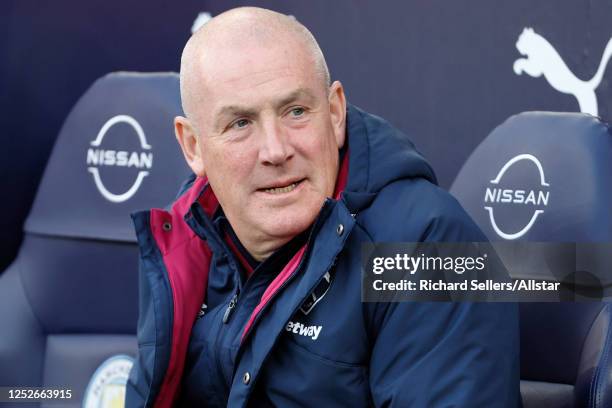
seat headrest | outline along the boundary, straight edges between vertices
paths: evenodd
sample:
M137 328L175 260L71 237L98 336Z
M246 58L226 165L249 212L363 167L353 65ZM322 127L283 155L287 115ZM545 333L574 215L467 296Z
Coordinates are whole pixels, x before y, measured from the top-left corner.
M612 236L612 136L609 126L597 118L586 114L576 113L528 112L511 117L491 133L474 151L458 174L450 190L492 241L520 239L530 241L571 242L586 242L609 241Z
M182 114L178 75L174 73L134 73L120 72L106 75L95 82L79 100L64 123L46 168L31 211L25 225L25 232L64 237L134 241L135 237L129 214L135 210L166 205L176 194L181 182L189 173L174 135L172 118Z

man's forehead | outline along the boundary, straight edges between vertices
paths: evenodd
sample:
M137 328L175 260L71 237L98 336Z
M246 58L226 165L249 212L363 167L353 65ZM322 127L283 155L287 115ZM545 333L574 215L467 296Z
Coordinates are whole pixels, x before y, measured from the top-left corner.
M302 65L296 64L294 59L293 63L280 61L268 60L262 56L262 58L244 58L232 61L225 60L221 63L210 64L202 69L201 74L205 85L212 91L218 90L223 91L227 88L252 88L260 86L277 79L292 78L296 80L302 76L307 81L309 73L306 65Z
M263 48L251 48L246 52L233 52L225 50L215 54L203 55L199 70L202 99L210 101L209 106L214 106L215 111L221 110L220 106L233 105L244 105L257 99L270 99L279 100L297 96L313 96L321 85L321 81L312 61L306 55L286 50L281 47L275 49Z
M214 80L236 80L248 75L262 74L269 70L303 70L313 65L312 53L308 50L305 44L294 38L289 37L272 40L263 40L256 38L248 39L238 42L234 41L230 43L222 41L213 43L207 42L201 48L196 57L199 73Z

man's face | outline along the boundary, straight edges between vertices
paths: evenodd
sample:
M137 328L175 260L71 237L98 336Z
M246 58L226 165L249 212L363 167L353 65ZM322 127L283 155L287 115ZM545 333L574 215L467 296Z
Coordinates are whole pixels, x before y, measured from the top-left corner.
M345 108L341 85L337 82L328 90L307 54L287 46L274 46L245 47L238 51L216 50L210 60L204 62L206 76L203 86L202 101L196 105L193 114L199 142L196 148L211 186L231 224L240 238L245 236L265 242L287 241L307 228L313 223L326 197L333 195L338 169L338 151L344 141L344 112L336 112Z

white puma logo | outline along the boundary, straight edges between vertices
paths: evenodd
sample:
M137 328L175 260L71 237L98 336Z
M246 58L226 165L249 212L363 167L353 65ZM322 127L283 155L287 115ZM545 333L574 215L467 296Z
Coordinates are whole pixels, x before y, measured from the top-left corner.
M599 66L593 78L587 81L580 80L572 73L556 50L545 38L538 34L531 28L524 28L518 39L516 46L519 52L527 58L518 58L514 63L513 67L515 74L520 75L524 72L533 77L538 77L543 75L552 87L560 92L573 95L577 100L581 111L596 116L598 115L598 105L595 90L600 84L608 62L612 54L612 37L607 43Z

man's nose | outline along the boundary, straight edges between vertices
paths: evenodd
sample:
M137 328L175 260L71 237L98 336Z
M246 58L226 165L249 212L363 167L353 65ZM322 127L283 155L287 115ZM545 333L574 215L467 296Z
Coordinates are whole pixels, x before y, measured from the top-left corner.
M284 131L280 123L277 121L270 120L263 124L262 129L260 152L259 151L261 164L276 166L283 164L292 157L294 152L290 142L288 133Z

